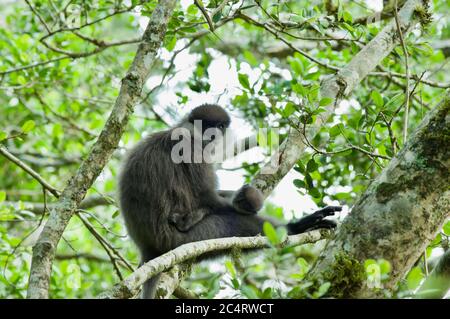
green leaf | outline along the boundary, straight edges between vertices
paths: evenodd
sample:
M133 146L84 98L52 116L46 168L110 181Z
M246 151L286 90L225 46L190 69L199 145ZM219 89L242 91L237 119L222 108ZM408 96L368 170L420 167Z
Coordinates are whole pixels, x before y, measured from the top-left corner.
M384 259L380 259L378 260L377 261L378 265L380 266L381 274L386 274L390 273L390 272L392 268L390 262Z
M311 188L313 188L314 187L312 179L309 173L306 173L305 176L305 181L308 189Z
M248 298L251 299L258 299L259 297L257 291L258 293L258 289L252 286L243 285L241 288L242 293Z
M286 239L288 234L287 233L287 229L284 227L277 227L276 231L277 235L277 239L279 243L284 242Z
M293 72L298 76L303 74L304 71L303 66L300 60L298 59L293 58L289 60L289 63Z
M383 98L379 92L375 90L371 92L371 98L374 102L377 107L383 107L384 103Z
M343 130L343 125L341 124L337 124L332 127L331 127L329 131L330 137L334 137L340 134L341 134L341 130Z
M219 12L217 13L212 17L212 21L215 23L219 22L222 16L222 12Z
M198 9L195 4L192 4L188 6L187 9L187 13L191 15L196 15L198 11Z
M304 76L303 77L304 80L308 80L313 81L318 80L320 76L320 72L312 72L314 73L309 73Z
M350 194L346 192L339 192L341 193L336 193L334 196L335 199L340 200L351 200L352 198Z
M317 170L318 168L318 164L313 160L315 159L312 159L308 161L306 169L309 172L313 172Z
M351 22L353 22L353 18L350 12L348 11L344 11L343 14L343 18L345 22L353 23Z
M8 134L6 132L2 131L0 131L0 141L5 140L8 136Z
M20 75L17 77L17 82L22 85L25 85L27 82L26 78L24 76Z
M377 264L376 260L372 259L366 259L364 262L364 266L366 269L367 272L367 268L372 265L376 265Z
M345 22L343 22L342 25L342 27L349 31L349 32L353 33L355 30L352 26Z
M292 85L292 88L294 92L300 94L302 96L306 96L308 92L306 88L301 84L300 83L296 83Z
M260 147L264 148L268 146L268 139L267 134L265 134L264 130L258 130L257 138L257 142Z
M306 186L305 182L299 179L295 179L293 182L296 187L301 188L306 188Z
M177 40L176 36L173 36L167 43L165 46L165 47L169 52L173 51L174 47L175 48Z
M329 282L325 282L319 287L318 291L314 293L314 297L317 298L319 298L326 294L329 289L331 285L331 283Z
M413 290L418 287L418 286L424 277L424 275L421 270L420 267L415 267L411 269L411 270L408 274L406 280L407 278L407 286L409 290Z
M225 262L225 266L228 271L230 274L232 278L236 278L236 272L235 268L233 264L230 260L228 260Z
M301 267L299 268L303 268L304 269L309 267L309 266L308 262L303 258L301 257L297 259L297 264Z
M297 160L296 166L293 168L297 171L303 174L304 172L305 174L305 168L302 162L299 160L298 162Z
M397 109L398 106L404 102L405 98L405 97L404 93L399 93L394 96L386 103L385 108L389 108L393 110Z
M277 233L272 224L266 221L265 223L264 221L263 230L265 235L273 245L275 245L279 243Z
M329 97L325 97L321 99L319 103L319 106L326 106L331 104L334 100L334 99Z
M4 191L0 191L0 203L4 202L6 198L6 192Z
M250 86L248 76L245 74L239 73L238 75L238 79L240 83L244 88L249 89L250 89Z
M25 133L27 133L31 131L35 126L35 122L33 120L29 120L27 121L22 125L21 130Z
M314 198L321 198L322 196L322 195L318 189L316 188L310 188L308 191L309 195L313 197Z
M288 102L286 105L286 106L283 112L283 116L287 118L288 117L293 114L296 110L296 109L295 105L291 102Z
M253 54L253 53L247 50L245 50L243 54L244 57L249 64L253 66L257 66L259 62L258 61Z
M443 232L448 236L450 236L450 221L448 221L443 227Z

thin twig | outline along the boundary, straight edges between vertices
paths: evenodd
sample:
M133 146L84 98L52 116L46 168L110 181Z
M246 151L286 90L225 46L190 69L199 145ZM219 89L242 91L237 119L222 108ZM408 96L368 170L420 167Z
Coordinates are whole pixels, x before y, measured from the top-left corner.
M214 25L211 19L211 18L208 13L204 7L198 0L194 0L195 7L196 6L197 6L205 18L208 24L211 31L214 31Z
M108 255L110 259L114 269L115 269L116 273L120 279L121 280L123 280L123 277L117 263L116 259L112 254L105 243L104 239L95 229L89 222L89 221L79 214L76 214L85 226L97 240L102 247L103 247L105 251Z
M41 177L40 174L35 171L30 167L8 151L6 147L2 145L0 145L0 153L4 156L9 160L14 163L21 168L31 176L37 181L46 189L51 192L54 196L59 197L60 192L55 188L52 186Z
M404 53L405 59L405 73L406 77L405 96L406 101L405 102L405 112L404 116L403 135L403 141L405 142L407 138L408 127L409 113L409 104L410 96L409 89L410 91L409 84L410 77L409 64L409 57L403 35L400 25L399 21L397 4L397 0L395 0L395 7L394 12L395 16L395 20L400 40L401 45Z
M37 17L41 23L47 31L49 34L51 31L51 30L39 13L30 3L29 0L25 0L25 1L31 10Z

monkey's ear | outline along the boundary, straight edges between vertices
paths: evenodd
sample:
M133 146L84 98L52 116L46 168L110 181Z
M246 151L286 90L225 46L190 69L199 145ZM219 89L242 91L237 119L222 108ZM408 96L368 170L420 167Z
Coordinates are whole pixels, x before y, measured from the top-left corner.
M255 214L262 208L264 200L261 192L257 189L249 185L245 185L237 191L234 198L232 202L234 207L239 213L246 214Z
M194 117L192 112L191 111L187 117L187 121L190 123L194 123Z

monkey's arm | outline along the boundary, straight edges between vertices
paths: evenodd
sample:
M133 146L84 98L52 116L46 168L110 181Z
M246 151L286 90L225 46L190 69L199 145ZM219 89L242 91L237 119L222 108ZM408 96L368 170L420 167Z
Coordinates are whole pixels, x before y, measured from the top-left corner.
M260 210L263 204L263 198L259 190L249 185L245 185L232 194L228 191L226 195L232 195L232 198L227 198L220 195L225 193L218 191L216 192L206 191L199 196L202 198L203 207L185 212L175 212L170 215L169 219L169 223L175 227L179 232L186 232L188 231L208 215L213 214L225 214L236 213L244 215L254 215Z
M325 228L336 228L336 223L331 220L326 220L325 217L334 215L335 212L343 210L341 206L328 206L309 215L303 217L299 220L295 222L292 222L287 225L288 233L291 234L297 234L316 229Z
M219 190L218 189L217 194L225 199L227 199L231 200L236 192L231 190Z
M213 194L209 194L209 200L210 206L214 212L218 213L227 212L233 212L245 215L251 215L255 214L262 208L264 200L262 195L260 191L252 186L245 183L240 189L236 191L224 190L218 190Z

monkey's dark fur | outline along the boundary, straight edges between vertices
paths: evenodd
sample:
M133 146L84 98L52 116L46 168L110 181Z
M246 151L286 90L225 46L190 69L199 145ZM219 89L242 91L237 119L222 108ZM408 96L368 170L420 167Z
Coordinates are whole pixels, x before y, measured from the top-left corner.
M204 129L215 127L223 131L228 127L230 120L227 112L217 105L203 105L193 110L187 118L174 128L153 134L139 143L129 154L122 169L119 185L120 206L129 234L140 250L142 263L152 259L185 243L215 238L238 236L254 236L261 233L265 219L255 214L263 206L263 198L258 190L248 185L243 186L231 199L221 196L217 188L217 180L213 165L205 163L185 163L175 164L171 158L172 147L179 142L171 140L172 130L178 127L189 127L196 120L202 120ZM336 227L333 221L323 219L341 209L338 207L327 207L286 226L290 234L300 233L311 229ZM150 298L154 296L158 276L144 283L143 298Z

